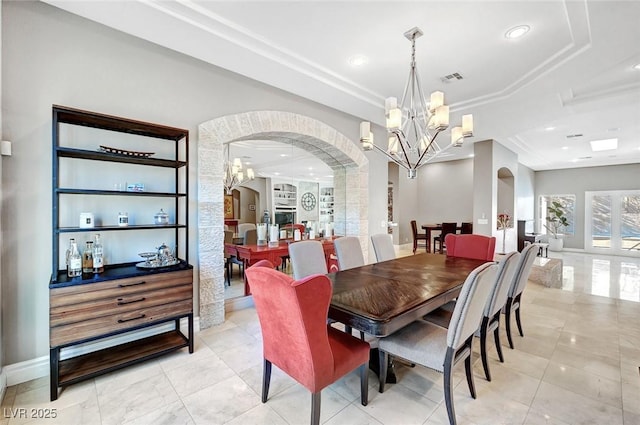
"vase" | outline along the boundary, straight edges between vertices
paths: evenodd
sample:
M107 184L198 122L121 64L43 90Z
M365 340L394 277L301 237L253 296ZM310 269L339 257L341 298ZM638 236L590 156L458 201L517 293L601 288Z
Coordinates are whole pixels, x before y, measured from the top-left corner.
M505 250L506 242L506 227L502 229L503 231L502 248L502 249L501 253L504 254L506 253L506 248Z

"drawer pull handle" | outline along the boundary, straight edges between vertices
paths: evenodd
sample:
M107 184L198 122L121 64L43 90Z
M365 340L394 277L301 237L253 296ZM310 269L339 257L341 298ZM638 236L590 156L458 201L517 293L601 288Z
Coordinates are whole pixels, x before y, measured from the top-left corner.
M141 314L139 316L127 319L118 319L118 323L123 323L135 320L141 319L147 316L145 315L147 314Z
M146 281L140 281L140 282L128 284L119 284L118 286L121 288L129 287L134 286L141 285L146 283Z
M120 305L125 305L135 303L144 301L146 298L144 297L140 297L142 298L126 301L122 299L124 298L118 298L118 302L117 305L122 306Z

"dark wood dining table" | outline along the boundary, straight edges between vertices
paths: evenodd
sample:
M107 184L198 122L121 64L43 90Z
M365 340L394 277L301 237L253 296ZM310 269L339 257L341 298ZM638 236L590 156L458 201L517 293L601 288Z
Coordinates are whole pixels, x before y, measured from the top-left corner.
M333 284L333 293L328 315L329 318L344 324L347 328L354 329L379 337L385 337L397 331L457 297L465 280L471 271L487 261L481 260L469 259L438 254L422 253L328 274ZM377 373L379 369L377 348L371 351L370 368ZM389 363L386 382L395 384L396 378L393 363Z
M422 253L328 274L333 284L333 292L328 317L351 327L375 336L383 337L389 335L457 297L466 278L471 271L487 261L447 256L439 254Z
M442 229L442 225L443 224L440 223L436 224L424 224L420 227L426 231L426 252L431 252L431 232L434 231L441 231ZM457 225L456 229L458 232L461 231L462 227Z

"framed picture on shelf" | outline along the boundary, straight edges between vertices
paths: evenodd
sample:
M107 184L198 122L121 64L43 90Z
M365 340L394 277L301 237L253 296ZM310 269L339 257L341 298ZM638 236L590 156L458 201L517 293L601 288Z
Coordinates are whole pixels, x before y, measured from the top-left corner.
M233 196L231 195L225 195L224 198L224 218L227 219L233 219L234 217L233 200Z

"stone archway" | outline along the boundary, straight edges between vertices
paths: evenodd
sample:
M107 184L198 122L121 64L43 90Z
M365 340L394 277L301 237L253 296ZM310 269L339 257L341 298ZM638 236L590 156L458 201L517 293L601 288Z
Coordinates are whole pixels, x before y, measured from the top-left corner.
M337 224L344 235L359 236L365 257L368 258L368 189L366 183L368 179L368 161L358 145L328 125L307 116L281 111L255 111L216 118L199 125L198 146L198 209L199 311L200 327L204 329L224 321L223 242L223 145L234 141L255 139L278 141L285 141L312 153L337 170L344 170L334 176L336 190L349 188L349 196L335 196L345 200L345 204L335 208L344 208L345 223Z

